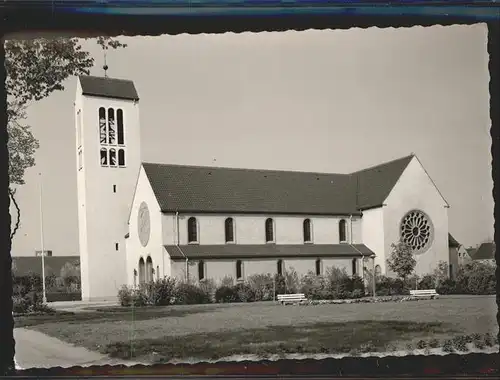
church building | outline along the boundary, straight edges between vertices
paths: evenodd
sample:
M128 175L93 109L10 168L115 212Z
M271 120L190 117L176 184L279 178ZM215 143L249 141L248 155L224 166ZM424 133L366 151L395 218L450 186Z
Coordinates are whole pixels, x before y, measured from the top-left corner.
M136 285L168 276L196 282L205 279L221 280L226 277L241 281L254 274L282 274L293 268L300 276L309 273L323 274L330 267L344 268L350 275L364 276L364 267L379 274L393 276L386 263L391 251L391 245L401 239L411 246L417 260L416 273L420 275L432 272L440 261L449 262L448 204L414 154L352 173L340 174L177 165L143 162L141 156L139 109L139 97L133 82L126 80L83 76L78 78L75 106L79 233L83 300L113 299L122 285Z

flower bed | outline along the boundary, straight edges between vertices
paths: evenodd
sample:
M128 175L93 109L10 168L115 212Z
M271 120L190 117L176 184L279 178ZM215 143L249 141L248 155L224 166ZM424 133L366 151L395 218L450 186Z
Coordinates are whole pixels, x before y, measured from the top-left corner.
M427 297L403 296L384 296L375 298L371 297L367 297L355 299L348 299L326 300L311 300L303 301L299 304L307 306L312 305L335 304L343 304L366 303L394 302L403 302L412 301L427 300L432 298L431 296Z

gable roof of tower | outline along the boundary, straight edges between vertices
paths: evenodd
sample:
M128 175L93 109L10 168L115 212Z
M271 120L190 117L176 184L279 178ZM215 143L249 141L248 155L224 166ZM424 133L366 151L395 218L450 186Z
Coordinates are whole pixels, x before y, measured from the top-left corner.
M103 77L89 76L79 76L79 80L82 88L82 93L86 95L110 98L132 100L140 100L136 89L134 83L130 80Z
M361 210L381 206L413 157L412 155L356 172L348 174L246 169L214 167L173 165L150 163L143 163L144 169L162 212L192 212L291 214L329 215L359 215Z

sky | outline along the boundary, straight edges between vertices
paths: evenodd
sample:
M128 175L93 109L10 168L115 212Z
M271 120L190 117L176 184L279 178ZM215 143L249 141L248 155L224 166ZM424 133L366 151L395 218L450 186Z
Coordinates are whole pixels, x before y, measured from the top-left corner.
M288 32L140 37L120 37L129 47L108 53L108 76L133 80L140 96L141 148L144 161L178 164L345 173L415 153L449 204L449 229L459 242L469 247L493 238L493 212L488 75L487 30L485 23L471 26L388 28ZM17 192L21 210L21 227L13 241L13 256L32 256L40 247L39 177L42 172L44 246L56 255L78 255L75 130L73 112L76 82L74 77L65 81L65 89L29 106L27 122L40 142L36 157L36 166L26 171L25 183ZM85 42L84 46L97 59L92 74L102 76L103 54L94 42Z

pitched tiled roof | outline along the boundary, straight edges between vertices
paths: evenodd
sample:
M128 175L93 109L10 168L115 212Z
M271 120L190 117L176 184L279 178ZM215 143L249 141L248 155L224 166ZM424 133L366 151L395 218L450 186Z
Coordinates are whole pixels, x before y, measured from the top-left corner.
M350 174L337 174L288 171L264 170L172 165L149 163L142 163L162 212L196 212L292 214L331 215L339 215L360 214L359 210L382 205L384 201L413 156L410 156Z
M450 248L456 248L460 247L460 243L458 243L454 237L449 233L448 236L448 243Z
M13 262L14 274L20 276L26 275L30 272L40 275L42 274L42 266L41 257L29 256L12 257ZM60 272L63 266L67 263L75 264L80 262L80 256L51 256L49 257L45 257L45 269L46 275L55 274L56 276L60 276Z
M232 258L236 259L261 258L310 257L318 258L335 257L352 257L369 256L374 253L363 244L356 244L352 245L348 244L314 244L288 245L272 244L250 245L228 244L226 245L182 245L178 247L174 245L164 246L172 260L184 260L186 257L190 259L227 259Z
M79 78L81 85L83 94L87 95L111 98L134 100L140 100L134 84L132 81L128 80L109 78L90 76L80 76Z
M472 256L473 260L482 260L495 259L495 243L482 243L480 246Z

